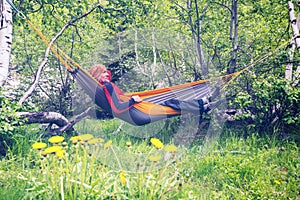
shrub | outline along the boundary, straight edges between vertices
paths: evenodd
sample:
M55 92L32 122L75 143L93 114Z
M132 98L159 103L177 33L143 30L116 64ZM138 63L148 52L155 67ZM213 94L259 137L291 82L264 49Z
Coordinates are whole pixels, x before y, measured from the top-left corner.
M17 103L8 98L0 91L0 114L1 112L0 119L0 156L4 156L6 154L7 148L11 146L14 142L18 134L22 127L23 122L19 117L17 113L21 108Z
M234 102L242 109L242 115L239 116L240 119L252 118L253 122L252 127L254 127L260 131L269 132L269 131L273 132L275 130L282 134L283 133L291 132L291 130L296 131L300 124L300 117L299 113L300 107L300 98L299 100L300 90L293 83L286 79L277 77L274 75L267 75L269 76L251 77L249 81L253 85L246 90L238 92Z

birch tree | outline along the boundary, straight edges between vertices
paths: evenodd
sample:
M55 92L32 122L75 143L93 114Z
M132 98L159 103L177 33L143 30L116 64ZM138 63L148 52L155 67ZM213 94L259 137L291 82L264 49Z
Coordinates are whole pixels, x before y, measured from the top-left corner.
M4 0L0 0L0 86L2 86L6 80L8 76L8 72L10 56L11 51L12 37L12 12L9 4Z
M285 78L289 80L292 80L293 69L293 65L292 62L294 58L295 48L296 46L299 47L300 43L299 44L300 41L298 37L299 33L299 28L298 30L297 21L294 12L294 6L292 2L290 0L288 3L289 11L289 15L292 28L293 33L293 37L296 38L292 40L290 45L289 52L288 51L289 55L290 63L287 64L285 72Z
M299 75L300 68L298 65L294 79L293 76L293 63L295 51L296 47L297 47L299 53L300 51L300 46L299 27L299 13L298 15L297 19L296 19L294 11L294 5L290 0L288 3L290 21L292 29L293 37L293 38L289 47L289 55L290 63L286 65L285 78L289 80L296 80ZM298 7L299 5L299 1L298 3Z

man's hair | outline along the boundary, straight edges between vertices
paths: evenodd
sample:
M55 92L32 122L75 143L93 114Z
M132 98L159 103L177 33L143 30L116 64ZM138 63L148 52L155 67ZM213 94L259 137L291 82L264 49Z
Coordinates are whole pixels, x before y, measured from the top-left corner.
M97 64L93 65L90 69L89 72L93 77L99 81L98 79L103 72L107 70L105 66L101 64Z

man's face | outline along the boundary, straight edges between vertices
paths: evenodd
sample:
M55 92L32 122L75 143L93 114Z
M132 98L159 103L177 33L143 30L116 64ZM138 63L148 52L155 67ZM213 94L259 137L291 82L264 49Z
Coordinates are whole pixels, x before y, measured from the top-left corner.
M99 78L99 81L102 82L109 82L109 75L107 71L105 70L106 71L102 72Z

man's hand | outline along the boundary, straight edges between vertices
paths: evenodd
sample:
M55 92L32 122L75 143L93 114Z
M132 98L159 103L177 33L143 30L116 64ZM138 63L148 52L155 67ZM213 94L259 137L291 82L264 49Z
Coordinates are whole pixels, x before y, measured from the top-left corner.
M131 97L135 100L134 101L138 103L143 101L143 100L140 96L136 95L135 95Z

